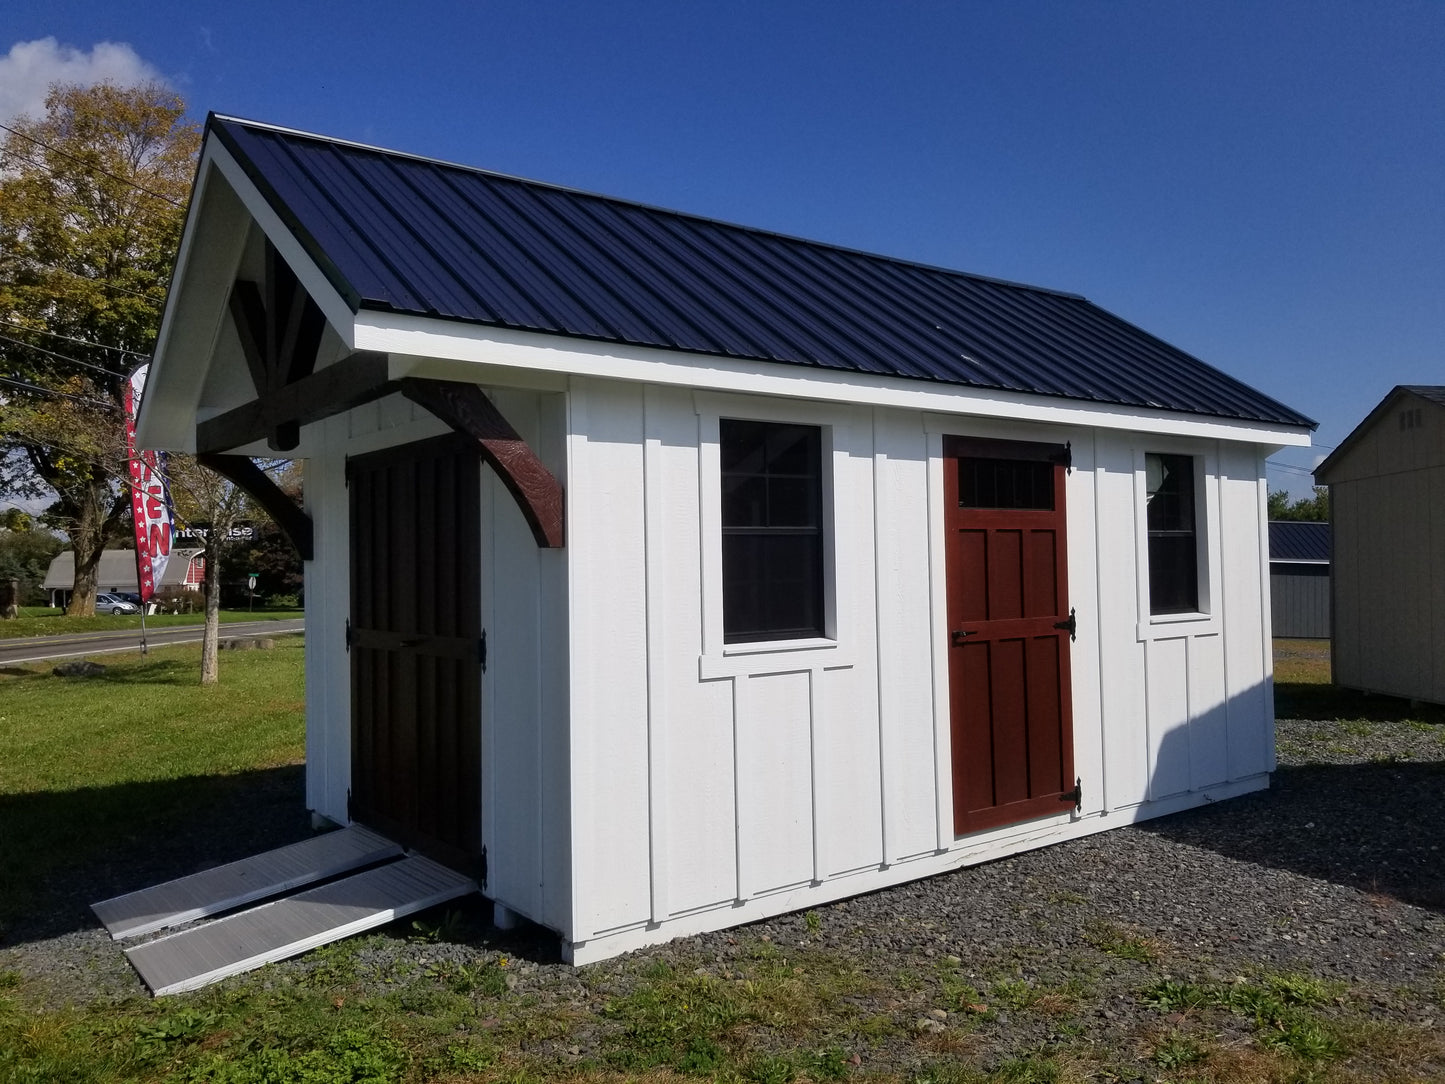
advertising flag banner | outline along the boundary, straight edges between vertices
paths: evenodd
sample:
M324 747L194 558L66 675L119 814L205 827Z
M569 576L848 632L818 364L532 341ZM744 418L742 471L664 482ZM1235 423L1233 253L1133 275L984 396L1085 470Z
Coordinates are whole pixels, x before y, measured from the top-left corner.
M137 452L135 444L135 415L144 387L149 365L142 365L134 371L124 390L126 437L131 485L132 509L136 535L137 567L139 593L143 602L150 601L169 561L174 527L173 508L165 471L165 455L153 451Z

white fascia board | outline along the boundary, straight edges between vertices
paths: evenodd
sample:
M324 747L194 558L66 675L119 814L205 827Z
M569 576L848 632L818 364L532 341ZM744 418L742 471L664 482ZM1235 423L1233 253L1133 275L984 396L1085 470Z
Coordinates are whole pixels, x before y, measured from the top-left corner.
M341 296L227 149L214 137L207 142L207 155L232 187L254 220L289 266L348 349L356 349L353 339L353 313L349 305Z
M720 391L1019 420L1227 440L1281 447L1308 447L1311 438L1307 429L1105 404L1086 404L1064 399L919 382L900 378L622 345L401 314L363 310L356 315L354 349L437 358L546 373L558 373Z

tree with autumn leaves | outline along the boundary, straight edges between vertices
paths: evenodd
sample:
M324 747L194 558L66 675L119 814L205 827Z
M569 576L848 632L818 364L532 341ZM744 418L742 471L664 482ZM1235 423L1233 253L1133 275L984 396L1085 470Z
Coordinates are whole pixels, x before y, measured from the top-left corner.
M54 496L44 521L67 534L75 554L76 580L69 613L94 612L97 567L104 548L126 541L129 524L122 390L131 370L151 355L181 230L200 141L198 128L185 120L183 99L157 83L125 88L102 83L94 86L57 85L51 89L43 118L18 118L0 129L0 435L0 491L26 497Z

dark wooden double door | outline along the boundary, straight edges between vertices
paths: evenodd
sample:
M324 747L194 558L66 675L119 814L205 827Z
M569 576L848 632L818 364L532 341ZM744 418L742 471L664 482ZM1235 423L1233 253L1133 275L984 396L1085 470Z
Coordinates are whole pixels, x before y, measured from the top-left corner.
M1071 613L1068 601L1065 494L1066 446L946 437L944 447L947 602L954 825L957 836L1068 810L1076 800L1070 686Z
M347 464L351 531L351 615L348 633L352 682L352 818L407 846L464 869L471 869L481 849L481 677L484 653L480 615L479 460L462 438L447 436L350 459Z

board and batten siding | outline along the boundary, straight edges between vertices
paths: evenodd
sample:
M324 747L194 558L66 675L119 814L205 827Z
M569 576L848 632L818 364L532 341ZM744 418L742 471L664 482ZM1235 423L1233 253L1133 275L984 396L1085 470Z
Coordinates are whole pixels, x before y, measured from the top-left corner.
M1404 394L1394 406L1348 439L1344 454L1326 468L1332 507L1332 676L1337 685L1445 704L1445 408Z
M734 395L579 378L569 390L568 511L572 915L563 934L569 956L579 964L648 943L813 905L1265 786L1274 764L1263 453L1256 445L950 417L897 409ZM941 533L943 433L989 437L1071 443L1075 463L1067 483L1071 601L1079 616L1079 641L1072 646L1076 764L1083 783L1083 810L953 839ZM722 648L717 428L720 416L798 422L823 426L832 642ZM1143 456L1150 450L1197 455L1206 531L1201 548L1205 617L1151 620L1145 602Z

